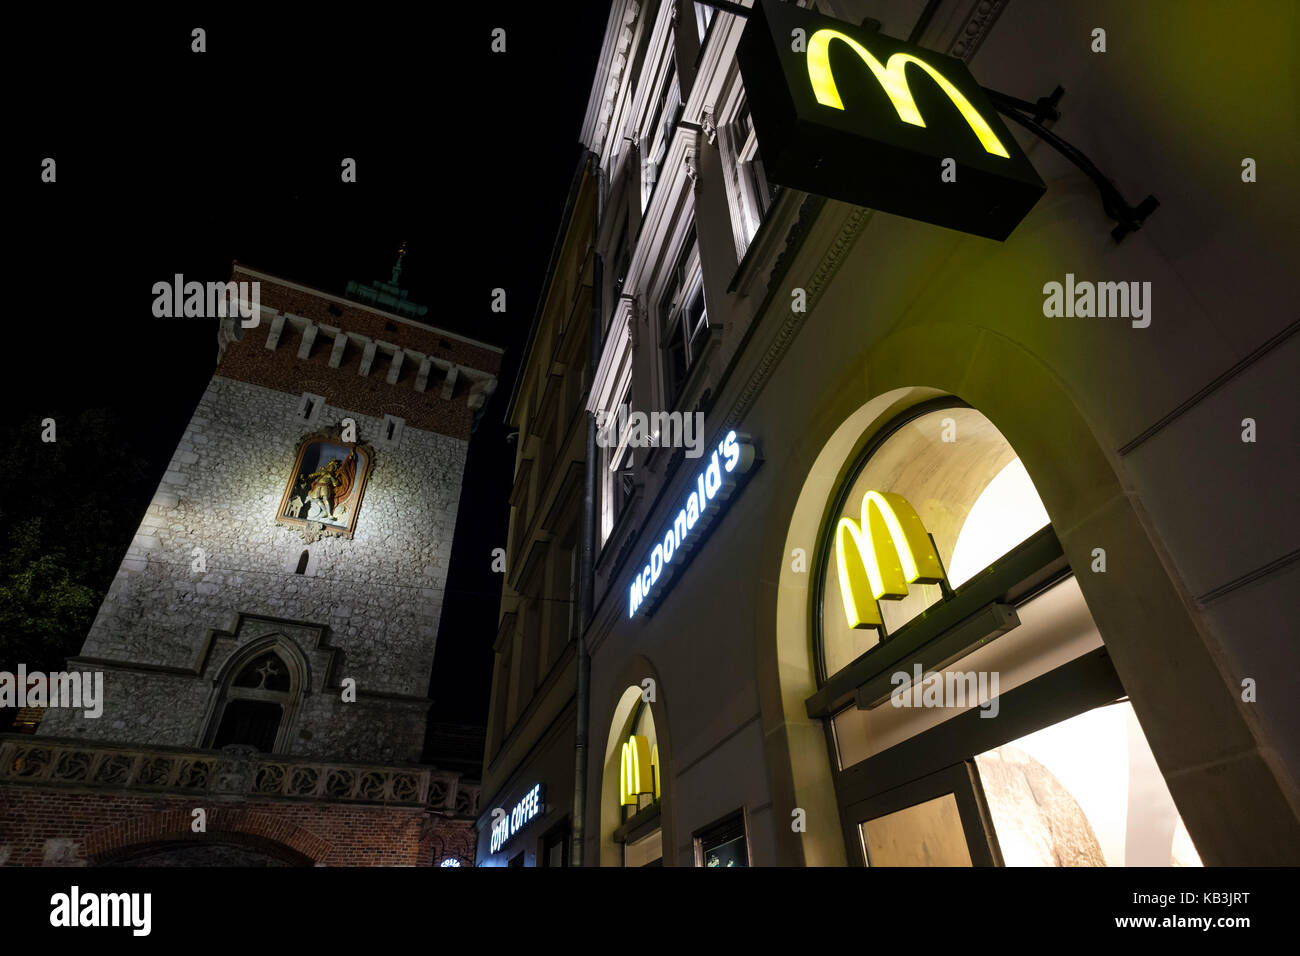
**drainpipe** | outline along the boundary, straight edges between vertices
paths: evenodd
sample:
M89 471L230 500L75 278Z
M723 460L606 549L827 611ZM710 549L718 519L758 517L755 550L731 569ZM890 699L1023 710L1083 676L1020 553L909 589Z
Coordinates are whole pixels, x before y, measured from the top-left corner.
M587 418L586 453L584 488L582 553L580 570L579 621L576 650L577 672L575 704L576 714L574 794L570 866L584 866L585 816L588 773L589 696L590 662L585 636L593 614L594 569L596 545L597 477L598 461L595 418L589 411ZM593 255L592 298L589 325L588 382L594 381L601 355L603 327L602 304L603 264L595 245L601 217L598 213L592 235ZM594 175L600 176L599 166L592 162Z

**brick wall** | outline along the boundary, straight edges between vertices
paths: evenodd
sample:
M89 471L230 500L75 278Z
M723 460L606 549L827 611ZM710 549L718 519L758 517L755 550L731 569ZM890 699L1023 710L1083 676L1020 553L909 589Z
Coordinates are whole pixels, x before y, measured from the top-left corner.
M460 375L450 398L441 397L445 373L434 368L423 393L414 387L420 363L405 359L395 384L386 381L391 359L377 354L368 375L361 375L362 348L350 342L337 369L329 366L334 336L319 333L306 358L297 358L303 335L286 322L274 349L265 348L273 324L264 318L257 327L244 330L242 340L230 344L217 369L221 376L299 395L306 391L325 396L330 404L380 418L392 413L414 426L468 440L474 413L467 400L471 383ZM259 281L261 306L461 366L497 375L502 354L424 327L390 319L359 305L340 303L235 268L231 281Z
M469 821L444 820L419 809L318 803L300 804L276 801L210 800L205 803L181 798L110 792L18 787L0 788L0 866L94 865L130 854L131 849L181 842L236 843L305 865L350 866L437 866L445 856L455 856L468 866L473 860L473 824ZM193 810L201 805L206 811L206 834L192 832Z

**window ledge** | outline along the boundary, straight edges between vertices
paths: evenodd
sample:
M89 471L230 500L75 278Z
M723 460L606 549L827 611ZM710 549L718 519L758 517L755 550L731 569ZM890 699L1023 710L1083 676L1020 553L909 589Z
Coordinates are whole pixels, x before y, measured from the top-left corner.
M760 274L759 264L775 251L798 223L804 201L810 195L787 187L782 190L775 203L769 208L758 229L750 240L745 252L727 288L727 292L744 296L749 294L749 288L756 276Z
M986 612L996 617L999 612L990 609L990 605L1018 603L1025 594L1069 571L1061 544L1049 524L958 589L953 597L932 606L831 676L805 703L806 713L812 719L829 717L856 699L861 687L868 698L880 691L878 678L923 652L936 652L940 641L960 626ZM943 666L943 661L925 667Z
M621 541L629 527L637 526L631 521L631 516L643 496L644 482L635 482L633 492L622 513L616 521L608 537L602 545L595 565L597 570L601 570L603 565L607 563L611 555L618 551Z
M656 800L638 811L614 831L613 840L617 843L628 843L648 834L659 821L661 815L660 800Z

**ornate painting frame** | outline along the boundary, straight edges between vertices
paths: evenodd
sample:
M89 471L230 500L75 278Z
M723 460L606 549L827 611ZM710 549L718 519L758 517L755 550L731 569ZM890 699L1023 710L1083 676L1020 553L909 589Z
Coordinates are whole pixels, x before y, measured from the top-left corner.
M342 441L340 428L305 435L298 443L293 466L286 482L275 518L277 524L299 532L309 544L326 536L353 538L368 481L374 465L374 450L369 444Z

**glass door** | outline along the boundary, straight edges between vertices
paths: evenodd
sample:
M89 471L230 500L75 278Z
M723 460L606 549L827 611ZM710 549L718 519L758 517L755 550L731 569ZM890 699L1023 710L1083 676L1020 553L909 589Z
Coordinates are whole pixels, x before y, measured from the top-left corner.
M846 807L846 844L860 853L856 863L872 866L926 866L933 867L1002 865L1001 855L975 764L968 760Z

